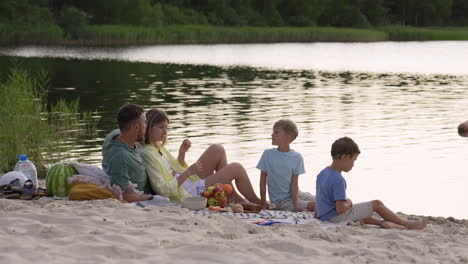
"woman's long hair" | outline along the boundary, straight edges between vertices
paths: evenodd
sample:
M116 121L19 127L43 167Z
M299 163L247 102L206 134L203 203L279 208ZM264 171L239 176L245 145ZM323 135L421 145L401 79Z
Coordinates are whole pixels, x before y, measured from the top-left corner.
M156 124L161 122L166 121L169 123L169 119L167 115L163 110L156 109L152 109L146 112L146 128L145 135L144 144L152 144L151 133L151 128ZM166 135L162 142L162 145L165 145L167 142L167 137Z

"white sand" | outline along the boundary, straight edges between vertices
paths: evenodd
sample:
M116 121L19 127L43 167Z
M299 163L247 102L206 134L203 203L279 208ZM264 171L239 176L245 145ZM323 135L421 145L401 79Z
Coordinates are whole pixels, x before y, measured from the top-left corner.
M323 229L315 223L300 225L277 224L270 226L259 226L235 217L218 215L208 216L199 216L183 208L150 206L145 208L123 204L115 200L75 201L54 200L50 198L41 198L40 200L28 201L0 199L0 263L204 263L468 263L468 220L459 221L442 218L431 218L430 223L424 231L402 230L387 230L375 227L356 225L327 229Z

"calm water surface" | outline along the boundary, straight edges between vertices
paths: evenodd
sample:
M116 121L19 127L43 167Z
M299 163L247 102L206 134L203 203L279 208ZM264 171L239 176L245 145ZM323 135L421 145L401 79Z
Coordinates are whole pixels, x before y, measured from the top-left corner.
M182 139L190 138L193 145L186 159L193 162L210 143L223 143L227 150L229 161L240 161L247 169L256 190L258 191L259 171L254 168L264 149L272 147L270 137L272 124L279 118L291 118L299 126L299 136L291 147L303 154L307 173L299 178L302 191L315 192L315 178L318 172L330 163L330 145L337 137L350 136L359 144L362 153L352 171L345 174L350 198L355 202L381 198L393 210L414 214L468 218L468 207L459 205L468 202L468 172L467 168L468 140L459 136L456 129L459 123L468 119L468 42L413 42L409 43L315 44L226 45L201 45L137 47L105 49L94 48L34 47L0 48L0 69L4 74L10 65L12 56L22 57L24 67L34 70L47 69L51 79L50 100L80 98L82 109L96 111L100 117L97 136L73 150L85 157L87 162L99 165L101 158L100 148L104 135L115 127L115 113L122 104L129 102L140 104L146 109L155 107L165 109L171 117L169 149L177 150Z

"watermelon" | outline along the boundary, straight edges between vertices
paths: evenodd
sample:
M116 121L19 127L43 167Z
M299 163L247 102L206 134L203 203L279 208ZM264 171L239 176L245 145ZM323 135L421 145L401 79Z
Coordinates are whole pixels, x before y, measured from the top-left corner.
M68 178L73 175L77 175L78 173L76 169L73 166L61 163L56 163L48 169L46 179L46 190L50 196L62 196L60 197L68 196L69 190Z

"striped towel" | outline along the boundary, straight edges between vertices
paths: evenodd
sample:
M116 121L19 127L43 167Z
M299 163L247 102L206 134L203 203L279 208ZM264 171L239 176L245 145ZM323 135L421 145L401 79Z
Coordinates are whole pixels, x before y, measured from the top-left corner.
M314 218L314 213L310 212L298 212L275 210L263 210L258 213L243 213L221 212L214 212L207 210L200 210L198 211L192 211L198 215L206 215L217 214L235 216L245 220L251 223L262 225L269 225L277 223L290 224L305 224L313 221L320 222Z

